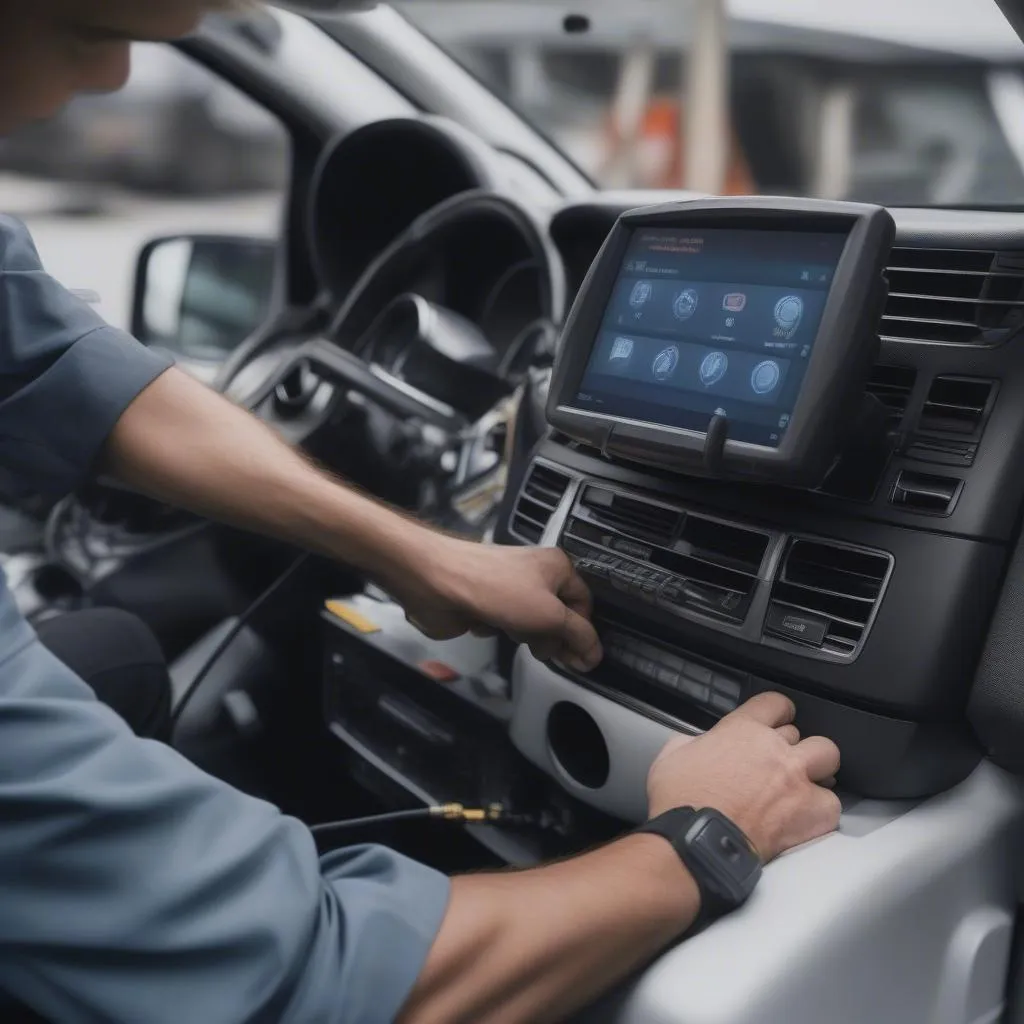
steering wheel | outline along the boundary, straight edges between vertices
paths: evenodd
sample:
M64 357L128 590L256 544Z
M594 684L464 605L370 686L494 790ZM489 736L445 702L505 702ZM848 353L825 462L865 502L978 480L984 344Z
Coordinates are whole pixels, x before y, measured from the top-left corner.
M293 348L284 361L273 359L275 368L246 399L253 408L261 405L285 382L310 372L318 377L361 394L397 417L415 417L445 429L457 429L461 421L477 419L486 410L460 407L451 401L454 390L477 397L492 390L497 401L496 381L511 382L526 371L537 346L552 345L553 325L561 322L566 302L565 275L558 253L534 219L513 200L491 192L473 191L454 196L421 215L370 263L340 305L326 333ZM469 243L486 246L488 235L513 236L520 254L515 266L535 269L539 288L540 316L525 326L503 352L491 347L478 325L404 287L436 253L447 253ZM227 364L218 385L229 393L266 351L266 339L254 338L240 358ZM434 374L434 387L442 376L452 384L443 395L430 394L424 360L445 368L445 374ZM472 262L475 253L467 250L461 258Z
M511 446L529 417L518 417L521 396L530 394L528 375L534 352L546 346L553 352L555 325L561 322L566 302L565 273L558 253L534 219L510 198L483 191L461 193L422 214L367 266L340 304L327 332L310 337L313 310L301 311L287 321L269 325L226 363L217 387L273 421L293 443L303 443L330 414L331 402L323 396L342 391L360 396L396 423L413 471L428 479L442 521L446 510L463 522L482 523L500 497ZM460 257L471 262L478 255L473 249L499 236L511 240L516 265L535 268L540 316L499 352L477 324L408 289L416 267L429 262L431 255L469 245ZM154 505L154 536L164 535L174 524L164 522ZM79 495L77 502L92 509L87 495Z

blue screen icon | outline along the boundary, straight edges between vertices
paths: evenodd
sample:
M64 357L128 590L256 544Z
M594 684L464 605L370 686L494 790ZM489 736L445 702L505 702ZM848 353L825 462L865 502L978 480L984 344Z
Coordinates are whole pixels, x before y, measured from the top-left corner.
M712 352L705 357L700 366L699 375L701 382L705 387L710 387L721 381L727 372L729 364L728 357L722 352Z
M781 380L781 370L778 364L772 360L767 360L758 364L754 369L751 376L751 386L756 395L766 395L775 390Z
M655 358L652 365L652 371L657 381L665 381L673 375L678 365L680 355L678 347L670 346L659 353Z

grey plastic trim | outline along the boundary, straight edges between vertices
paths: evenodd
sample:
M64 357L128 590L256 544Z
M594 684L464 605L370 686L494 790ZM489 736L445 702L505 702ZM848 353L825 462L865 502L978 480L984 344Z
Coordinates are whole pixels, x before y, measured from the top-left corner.
M589 1024L913 1024L994 1024L1002 1017L1016 906L1016 875L1022 856L1020 825L1024 819L1024 782L985 762L959 787L924 803L846 801L839 833L795 850L770 865L751 901L742 910L668 952L632 985L582 1018ZM645 780L652 762L674 731L570 682L521 651L515 663L512 738L518 749L575 797L634 823L647 815ZM563 771L547 744L547 715L558 701L569 701L592 715L608 744L610 773L600 790L580 786ZM681 722L678 731L695 731Z
M250 691L268 680L274 671L275 661L264 640L249 627L241 629L219 656L184 710L180 707L183 699L215 650L237 628L238 620L231 617L213 629L179 657L169 668L172 688L172 708L180 717L174 730L173 745L184 748L210 736L216 729L223 712L222 701L232 692L238 690Z
M944 1024L994 1024L1002 1018L1015 911L1014 868L1020 863L1019 826L1024 810L1022 784L987 762L955 790L898 814L866 834L857 834L858 806L844 816L840 833L795 851L769 866L753 898L743 909L664 955L635 985L601 1013L586 1018L590 1024L605 1020L619 1024Z
M696 735L701 730L680 720L674 729L662 722L654 721L559 675L533 657L525 647L516 656L513 675L514 700L510 736L517 749L532 763L550 775L568 792L589 805L630 822L639 823L647 817L646 778L653 760L668 741L680 732ZM551 708L562 700L572 703L586 712L593 718L608 747L610 769L607 781L598 790L582 786L566 773L549 746L547 724Z

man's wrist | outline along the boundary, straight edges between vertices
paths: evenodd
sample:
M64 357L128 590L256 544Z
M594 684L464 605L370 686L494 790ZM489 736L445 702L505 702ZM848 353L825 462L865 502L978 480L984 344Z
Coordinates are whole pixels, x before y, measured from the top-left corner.
M699 888L694 878L670 842L661 837L651 834L631 834L617 841L617 845L638 859L638 871L643 872L644 884L650 884L666 926L673 928L680 935L686 932L698 918L701 908L701 897Z

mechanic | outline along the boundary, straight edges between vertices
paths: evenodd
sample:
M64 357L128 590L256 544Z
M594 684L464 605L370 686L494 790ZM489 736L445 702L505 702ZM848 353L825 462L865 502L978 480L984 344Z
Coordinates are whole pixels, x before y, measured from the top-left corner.
M0 608L0 989L54 1022L357 1022L544 1021L562 1019L684 935L699 914L702 890L671 844L658 834L633 834L577 859L522 872L450 879L384 849L364 846L319 857L306 826L202 773L161 742L139 738L65 662L88 660L81 643L42 645L3 586ZM601 658L585 587L561 553L480 546L435 534L325 478L254 418L104 322L45 274L24 227L2 218L0 241L0 467L40 490L67 491L98 467L157 498L322 552L362 569L401 599L411 618L431 635L449 637L471 629L503 629L544 657L588 669ZM742 828L763 859L836 828L840 804L828 785L838 766L838 750L822 737L800 740L788 699L771 693L754 699L703 737L672 742L651 770L650 815L687 805L715 808ZM192 0L0 0L0 130L52 114L75 92L117 88L128 75L131 39L169 40L189 32L209 5ZM141 639L131 657L148 658Z

